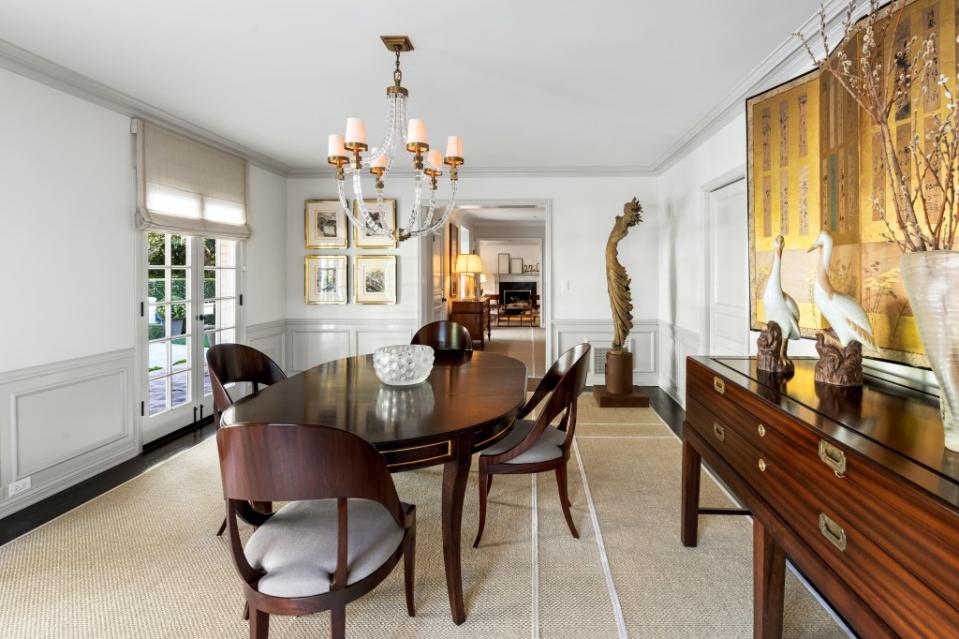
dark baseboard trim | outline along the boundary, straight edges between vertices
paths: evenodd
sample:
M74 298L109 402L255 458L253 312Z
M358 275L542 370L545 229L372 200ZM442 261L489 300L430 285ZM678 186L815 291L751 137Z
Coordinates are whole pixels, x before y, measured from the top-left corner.
M0 520L0 546L41 526L75 508L134 478L171 457L202 442L217 432L211 417L187 426L143 446L141 454L12 514Z
M157 449L192 432L202 428L207 425L212 424L214 416L210 415L194 423L183 427L145 444L142 447L142 453L145 454Z

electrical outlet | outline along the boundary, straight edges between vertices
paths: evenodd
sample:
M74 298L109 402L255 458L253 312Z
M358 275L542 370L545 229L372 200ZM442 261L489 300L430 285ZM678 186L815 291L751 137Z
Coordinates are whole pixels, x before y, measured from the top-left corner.
M8 487L8 496L10 497L30 489L31 487L31 477L29 476L11 483Z

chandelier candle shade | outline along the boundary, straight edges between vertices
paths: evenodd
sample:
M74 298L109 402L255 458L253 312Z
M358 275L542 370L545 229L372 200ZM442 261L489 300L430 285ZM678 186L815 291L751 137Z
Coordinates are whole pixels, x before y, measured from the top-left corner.
M381 36L383 43L396 57L393 84L386 89L387 107L387 130L380 144L372 148L368 145L365 124L361 118L351 117L347 119L345 135L329 135L327 161L335 167L340 204L353 225L371 236L393 235L400 241L436 232L443 227L455 207L459 166L464 163L462 138L455 136L448 137L445 157L438 148L431 150L426 123L420 118L406 118L408 91L401 83L400 54L414 50L408 36ZM393 169L393 162L406 152L414 170L415 183L411 209L404 225L400 219L396 229L387 229L383 223L385 181ZM442 216L435 218L436 196L439 181L446 169L450 186L450 201ZM363 170L367 168L375 180L376 204L368 208L363 193ZM355 213L347 196L347 176L352 181L352 194L357 209Z

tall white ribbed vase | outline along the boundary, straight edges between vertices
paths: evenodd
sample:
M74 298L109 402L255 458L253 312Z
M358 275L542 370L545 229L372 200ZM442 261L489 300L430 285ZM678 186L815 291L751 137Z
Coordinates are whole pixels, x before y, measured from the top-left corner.
M945 432L945 446L950 450L959 451L959 367L959 251L927 251L904 253L901 259L901 271L925 351L940 387L942 412Z

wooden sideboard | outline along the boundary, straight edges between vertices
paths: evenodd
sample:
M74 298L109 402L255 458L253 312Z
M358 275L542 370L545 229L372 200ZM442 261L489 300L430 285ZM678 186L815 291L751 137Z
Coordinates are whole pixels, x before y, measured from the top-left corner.
M456 300L452 301L449 319L466 327L474 341L479 341L481 346L485 346L485 341L491 338L491 314L490 303L488 299L474 301L468 300Z
M700 462L706 462L753 515L754 593L754 637L781 637L785 559L789 559L861 637L959 637L959 454L944 449L942 425L934 398L902 386L867 378L864 388L842 388L815 383L813 359L796 359L796 374L788 380L757 370L755 358L697 358L687 359L687 412L684 426L681 540L685 546L696 546L699 515L719 514L716 509L699 509Z

